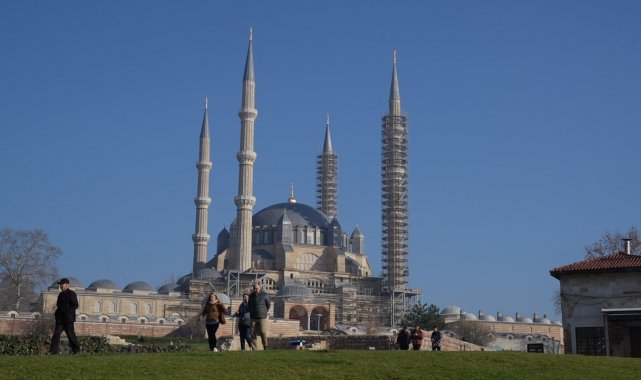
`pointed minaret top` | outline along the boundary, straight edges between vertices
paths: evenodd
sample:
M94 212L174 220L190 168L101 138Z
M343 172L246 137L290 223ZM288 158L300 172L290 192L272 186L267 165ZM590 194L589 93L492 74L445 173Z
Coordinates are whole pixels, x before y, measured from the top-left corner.
M327 113L326 126L325 141L324 139L323 151L324 153L328 153L333 152L330 130L330 124L329 113Z
M400 95L398 83L397 70L397 65L398 57L396 49L394 52L393 65L393 73L390 94L390 101L393 100L400 100Z
M253 58L253 31L250 26L249 41L249 45L247 55L245 70L243 80L246 81L254 81L255 79L254 75Z
M288 202L291 203L296 203L296 201L294 193L294 185L292 182L290 185L290 195L288 199Z
M205 99L205 103L204 116L201 131L200 137L202 138L205 137L209 138L209 132L208 111L208 102L206 97Z

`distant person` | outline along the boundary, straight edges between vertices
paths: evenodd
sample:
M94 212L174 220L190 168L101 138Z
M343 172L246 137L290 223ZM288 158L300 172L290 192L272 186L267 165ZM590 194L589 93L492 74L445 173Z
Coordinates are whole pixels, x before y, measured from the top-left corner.
M410 331L408 330L407 326L403 326L403 327L399 332L397 336L397 345L398 343L400 349L403 350L409 350L410 345L411 337Z
M248 305L252 326L253 334L251 342L252 342L252 349L256 350L257 337L260 336L263 347L263 349L267 349L268 345L267 339L268 327L267 313L270 307L270 302L265 292L262 291L262 285L258 282L253 283L253 291L249 296Z
M50 354L59 354L60 335L64 331L68 338L73 354L78 354L80 351L80 346L74 330L74 323L76 319L76 310L80 307L76 293L69 288L70 284L68 278L62 278L58 283L60 291L57 298L55 315L55 328L51 340L49 351Z
M205 319L205 324L208 337L209 349L213 352L218 352L217 345L216 333L220 325L226 323L224 316L227 310L224 304L219 300L217 295L215 292L211 292L208 297L202 311L199 319L201 320Z
M239 318L238 328L240 337L241 348L244 352L246 346L245 343L246 341L248 348L253 350L251 340L252 332L251 319L248 302L249 300L249 293L243 293L243 300L239 307L237 312L234 315Z
M432 347L432 351L441 351L441 334L437 326L433 326L433 329L431 337Z
M423 342L424 337L424 333L421 329L419 325L416 325L414 329L412 330L411 335L411 339L413 350L420 350L421 347Z

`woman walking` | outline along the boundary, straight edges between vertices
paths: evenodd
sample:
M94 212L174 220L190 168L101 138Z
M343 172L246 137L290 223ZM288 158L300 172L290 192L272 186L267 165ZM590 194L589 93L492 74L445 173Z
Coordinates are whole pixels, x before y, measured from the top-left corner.
M227 310L224 304L220 302L216 293L212 291L209 295L199 319L201 320L205 319L208 338L209 347L212 352L218 352L217 346L216 333L220 325L226 323L224 315Z

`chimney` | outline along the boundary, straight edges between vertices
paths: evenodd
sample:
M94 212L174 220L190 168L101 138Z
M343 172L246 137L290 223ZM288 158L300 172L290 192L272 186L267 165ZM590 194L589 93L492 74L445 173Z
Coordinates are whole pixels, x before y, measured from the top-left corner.
M632 254L631 253L631 239L627 238L624 238L623 241L624 249L624 253L628 255Z

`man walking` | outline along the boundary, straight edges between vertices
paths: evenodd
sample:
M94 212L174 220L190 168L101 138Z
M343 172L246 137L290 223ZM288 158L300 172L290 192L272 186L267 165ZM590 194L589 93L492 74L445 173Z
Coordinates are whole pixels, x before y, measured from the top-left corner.
M270 302L267 297L266 293L262 292L262 285L258 282L253 283L253 292L249 295L248 305L251 321L253 333L252 340L252 349L255 350L256 348L257 337L260 336L263 347L263 349L267 349L268 345L267 339L268 327L267 313L270 307Z
M61 291L57 297L56 310L54 314L55 318L55 328L52 336L49 350L50 354L59 354L60 335L64 331L68 338L73 354L79 354L80 348L74 329L74 323L76 319L76 310L79 305L76 293L69 289L69 280L63 277L58 283Z

